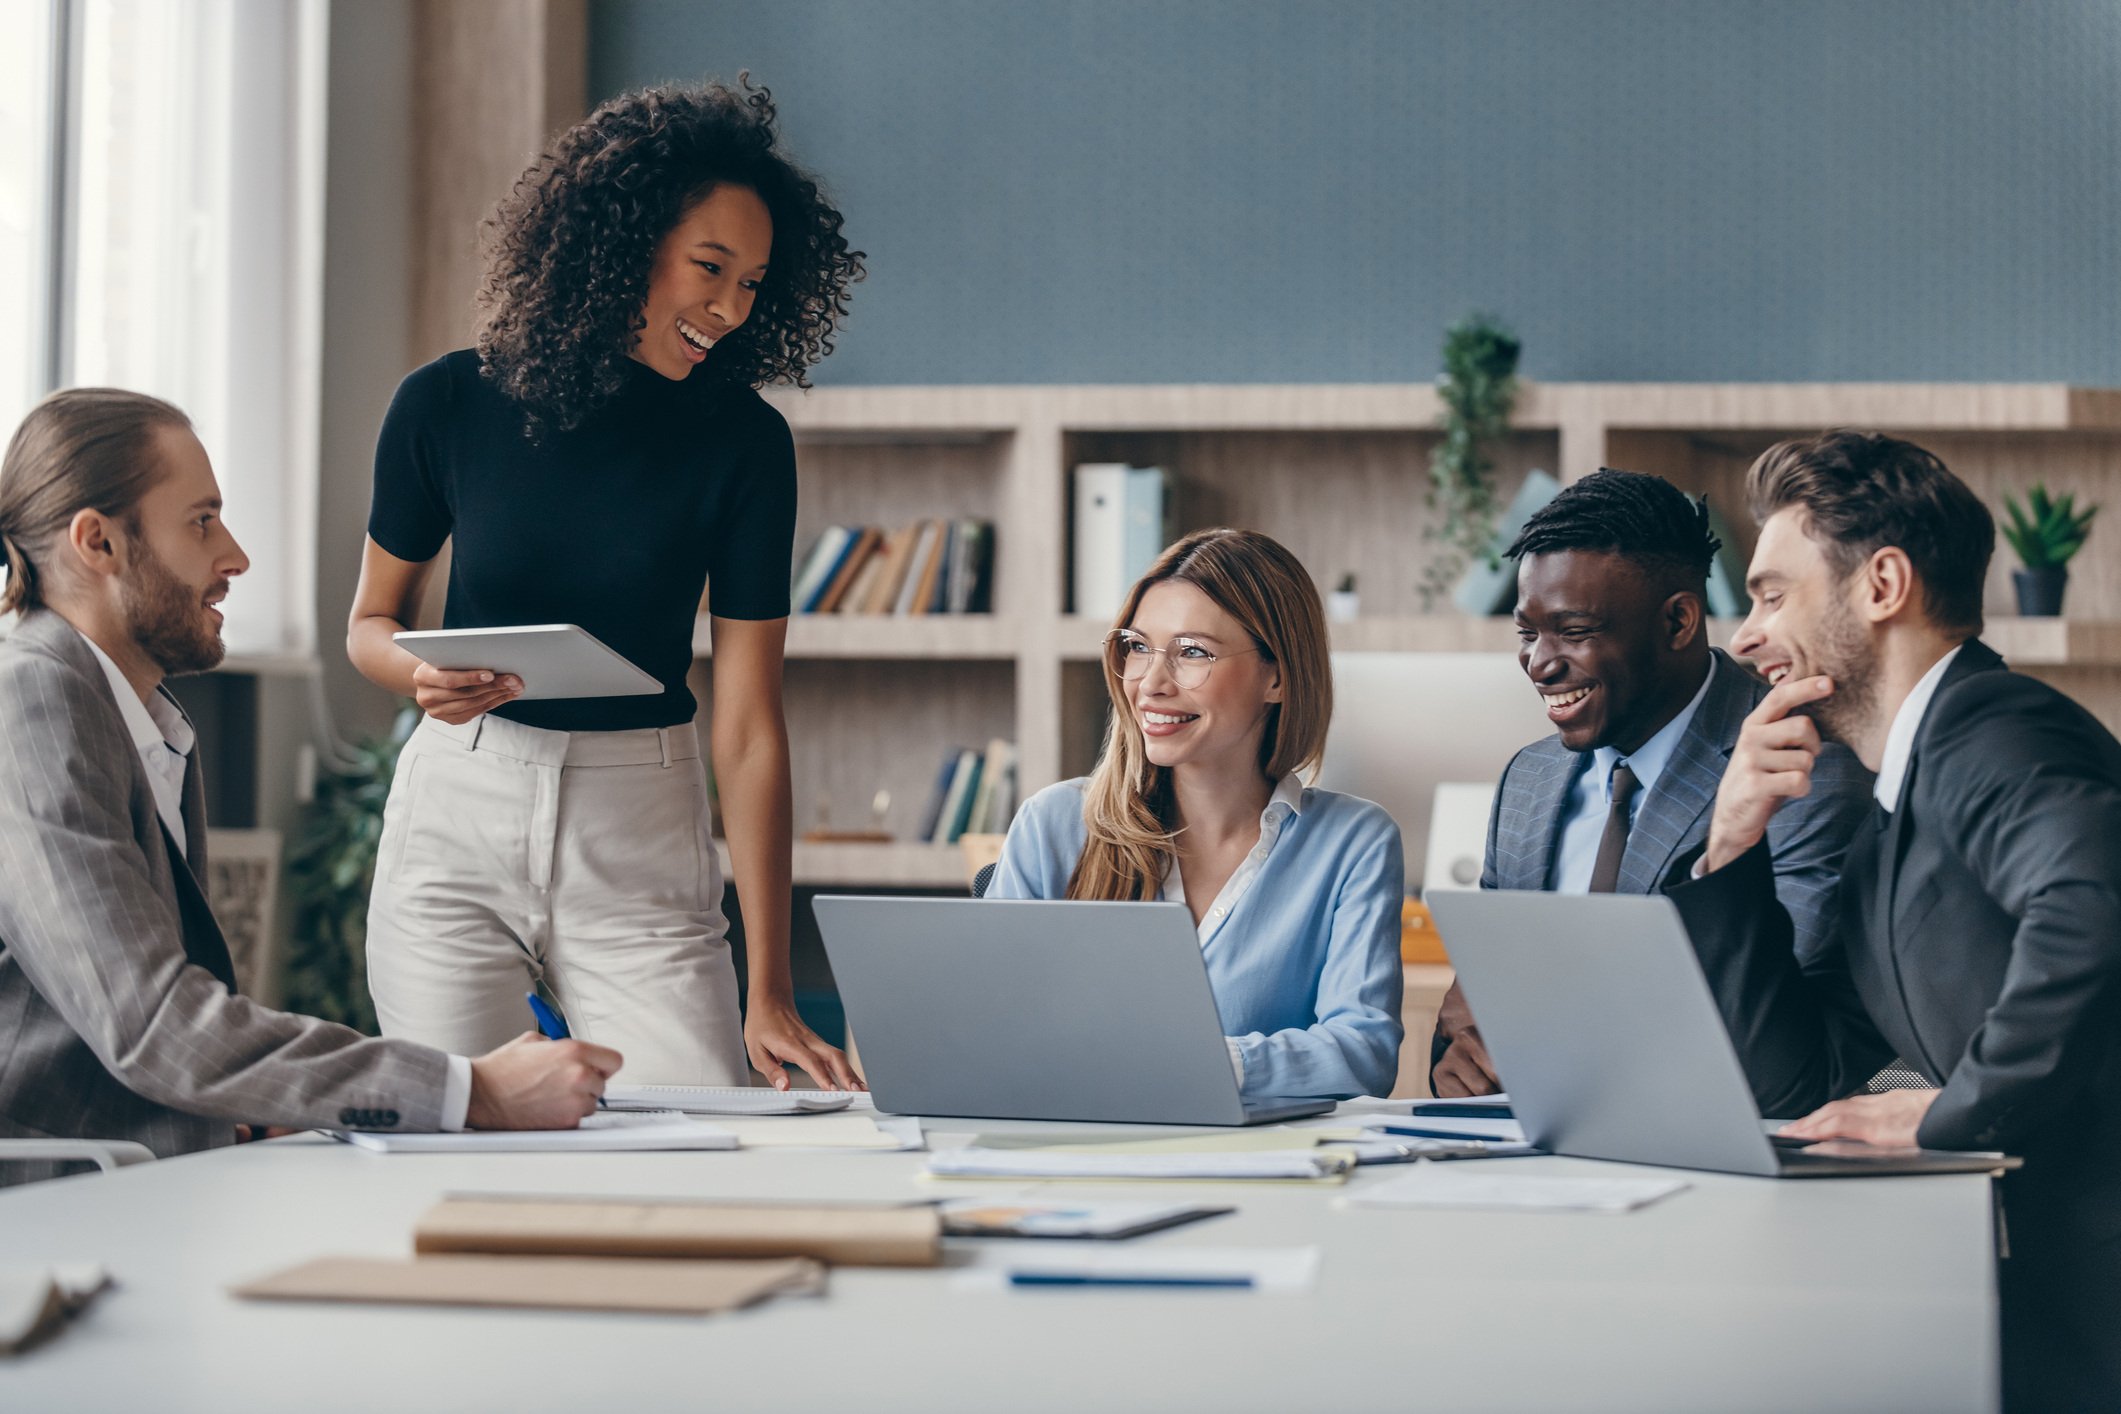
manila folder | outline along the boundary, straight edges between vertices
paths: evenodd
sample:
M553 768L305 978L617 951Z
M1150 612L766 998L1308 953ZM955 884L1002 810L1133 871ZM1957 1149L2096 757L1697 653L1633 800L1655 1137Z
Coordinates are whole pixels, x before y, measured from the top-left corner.
M234 1295L251 1299L338 1301L711 1314L747 1306L773 1296L817 1294L824 1290L824 1269L816 1262L802 1258L762 1261L680 1261L653 1259L453 1255L411 1258L324 1257L231 1289Z
M799 1256L841 1265L934 1266L941 1260L941 1222L930 1205L729 1203L682 1201L624 1201L559 1197L454 1196L425 1211L415 1227L417 1253L533 1254L673 1258L755 1258Z

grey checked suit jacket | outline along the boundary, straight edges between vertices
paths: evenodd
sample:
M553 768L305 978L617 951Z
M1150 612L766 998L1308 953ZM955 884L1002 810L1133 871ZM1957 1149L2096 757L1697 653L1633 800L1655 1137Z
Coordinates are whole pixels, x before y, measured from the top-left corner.
M1705 841L1715 795L1744 719L1768 690L1765 683L1720 650L1713 650L1712 684L1656 784L1638 808L1617 882L1617 892L1643 895L1655 891L1679 856ZM1795 923L1794 951L1801 965L1816 957L1832 929L1835 891L1845 848L1872 805L1872 776L1846 748L1828 744L1815 764L1810 795L1786 803L1773 817L1768 833L1775 860L1775 892ZM1568 750L1555 735L1524 748L1504 771L1491 817L1481 888L1546 890L1568 796L1592 755Z
M136 1140L163 1157L232 1143L234 1123L428 1130L438 1128L449 1060L442 1052L406 1042L365 1037L343 1026L269 1010L234 993L228 952L203 890L206 825L196 752L185 777L183 815L192 850L188 865L160 821L148 777L92 648L64 618L41 610L25 615L0 645L0 1136ZM50 1167L0 1164L0 1184L49 1175Z

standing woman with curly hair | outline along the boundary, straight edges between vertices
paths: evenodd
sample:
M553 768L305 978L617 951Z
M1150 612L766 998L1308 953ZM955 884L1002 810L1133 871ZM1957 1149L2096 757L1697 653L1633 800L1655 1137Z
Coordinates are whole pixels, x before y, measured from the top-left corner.
M526 172L491 223L480 342L413 371L401 384L381 430L367 543L348 633L349 658L369 680L415 700L425 715L401 757L386 812L368 923L369 978L383 1032L477 1055L526 1030L525 990L542 985L559 1001L577 1035L623 1052L627 1083L744 1084L748 1063L785 1088L790 1063L829 1087L861 1084L846 1056L817 1037L795 1012L788 958L792 809L782 678L797 483L787 423L755 391L769 381L798 384L825 353L863 259L841 236L842 216L778 147L770 96L743 85L656 88L608 100ZM435 670L397 646L443 545L451 542L446 628L575 622L662 681L659 696L517 701L522 682L504 672ZM710 748L746 923L750 1004L741 1023L687 672L704 587L713 632Z

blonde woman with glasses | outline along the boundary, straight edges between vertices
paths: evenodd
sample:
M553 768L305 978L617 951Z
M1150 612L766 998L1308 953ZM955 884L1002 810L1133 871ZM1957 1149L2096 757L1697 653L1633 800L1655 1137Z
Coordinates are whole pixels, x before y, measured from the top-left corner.
M1027 801L1009 832L989 898L1184 901L1192 915L1245 1101L1387 1094L1394 1081L1402 1035L1399 941L1403 872L1401 832L1383 808L1360 799L1303 785L1321 757L1331 712L1330 663L1321 603L1310 576L1286 548L1256 532L1216 528L1195 533L1169 548L1130 593L1105 643L1105 677L1113 708L1101 757L1091 776L1054 785Z

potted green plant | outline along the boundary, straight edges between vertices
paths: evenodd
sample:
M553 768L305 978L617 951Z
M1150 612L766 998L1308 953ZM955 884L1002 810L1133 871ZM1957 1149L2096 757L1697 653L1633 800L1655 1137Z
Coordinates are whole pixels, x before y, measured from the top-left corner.
M2004 498L2007 520L2001 530L2024 567L2012 572L2020 614L2024 616L2060 616L2068 576L2067 562L2081 549L2098 506L2092 504L2079 513L2074 507L2074 492L2052 499L2044 485L2036 483L2029 490L2025 507L2007 492Z
M1500 512L1494 480L1493 447L1507 435L1518 386L1516 371L1521 350L1520 341L1494 317L1475 314L1447 329L1443 345L1444 372L1438 378L1442 434L1430 457L1429 506L1440 514L1427 533L1443 547L1427 566L1421 590L1424 608L1447 593L1466 564L1475 557L1488 555Z
M366 916L385 804L400 752L420 716L410 704L401 711L389 736L365 742L353 750L346 769L321 774L289 863L289 883L295 906L284 987L288 1007L372 1033L378 1029L367 984L365 950Z

